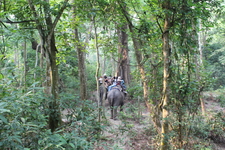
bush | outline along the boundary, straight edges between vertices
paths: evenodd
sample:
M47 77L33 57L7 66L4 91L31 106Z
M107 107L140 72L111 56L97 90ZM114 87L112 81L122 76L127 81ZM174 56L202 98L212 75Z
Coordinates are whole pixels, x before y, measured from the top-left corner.
M72 110L72 114L70 114L70 122L65 124L59 128L56 132L52 133L48 128L48 113L47 115L48 109L46 102L46 98L42 88L32 86L26 90L22 90L19 88L14 88L13 82L10 82L6 80L0 80L1 81L0 85L2 94L0 96L1 100L0 105L0 149L12 149L16 150L25 149L47 149L51 150L52 149L56 150L61 149L81 149L87 150L92 149L94 144L98 139L98 135L101 133L102 127L97 120L97 111L96 106L89 101L83 101L81 103L76 95L67 94L63 93L64 95L61 100L60 108L67 108Z
M131 84L127 89L129 95L132 99L136 99L140 96L142 96L143 87L141 87L141 85L133 83L131 83Z

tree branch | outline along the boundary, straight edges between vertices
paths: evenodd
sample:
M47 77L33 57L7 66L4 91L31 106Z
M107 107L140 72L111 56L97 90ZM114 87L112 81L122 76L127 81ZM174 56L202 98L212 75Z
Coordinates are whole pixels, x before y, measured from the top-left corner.
M51 37L58 22L64 10L67 6L67 4L69 0L64 0L64 3L59 12L54 21L52 25L52 29L50 33L50 37Z
M0 20L0 23L6 28L8 27L3 23L4 22Z
M7 20L3 22L13 24L20 23L33 22L35 22L35 20L30 20L16 21L11 21L7 16L6 18Z
M41 24L38 18L39 18L38 13L37 15L36 10L32 2L32 0L27 0L29 4L30 8L33 13L33 15L35 19L36 25L37 23L37 28L39 32L39 33L43 39L43 37L44 37Z
M133 24L130 19L127 15L127 13L123 6L122 5L119 0L117 0L118 3L122 11L122 12L126 19L129 24L130 27L134 28Z
M157 25L159 26L161 32L163 33L163 31L158 19L158 15L156 18Z

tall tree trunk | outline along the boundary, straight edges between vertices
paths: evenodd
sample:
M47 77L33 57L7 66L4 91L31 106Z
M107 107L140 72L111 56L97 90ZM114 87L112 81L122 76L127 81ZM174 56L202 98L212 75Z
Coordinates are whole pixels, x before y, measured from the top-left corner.
M5 66L5 64L3 60L5 59L6 45L5 45L5 38L3 33L2 32L0 37L1 37L1 41L3 42L1 44L2 44L2 47L0 48L0 53L2 54L0 55L0 61L1 61L0 68ZM3 31L2 31L3 32Z
M115 69L116 71L115 66L115 62L113 58L114 58L114 56L112 52L110 55L110 61L112 65L111 75L114 76L115 76L115 71L116 73Z
M49 126L52 132L61 125L61 115L59 107L58 96L59 91L58 86L58 80L59 82L58 73L58 67L56 63L56 56L57 50L55 44L55 40L54 33L51 38L49 36L47 43L48 47L47 45L48 50L50 53L48 65L50 65L50 67L47 71L47 78L51 77L50 78L50 82L51 88L48 92L50 93L52 100L51 102L50 100L49 107L50 111L49 118Z
M14 60L16 67L19 68L20 67L19 56L20 56L19 53L18 46L18 42L15 47Z
M197 64L196 68L197 66L197 71L196 76L197 74L197 78L200 82L201 78L199 74L199 70L202 65L203 59L203 47L205 43L206 36L205 35L203 30L202 32L202 26L201 19L199 19L199 28L200 30L198 34L198 42L199 58L195 60L197 61L196 65ZM200 94L199 92L201 106L202 114L203 115L205 115L205 103L203 98L201 97L203 97L202 90L204 89L200 89Z
M41 52L40 48L40 44L38 45L33 46L35 47L32 46L35 51L36 49L36 55L34 68L36 69L38 65L39 57L39 52ZM43 87L43 85L45 80L43 75L41 75L41 81ZM36 77L37 75L35 71L33 77L34 77L34 81L36 81ZM35 89L33 89L33 93L35 93ZM42 69L43 69L43 67L39 67ZM35 84L34 86L36 86Z
M146 104L150 112L153 116L152 119L153 117L154 124L157 129L158 133L160 133L161 125L159 114L159 107L157 106L152 105L149 101L149 93L148 82L146 78L146 74L145 70L144 65L142 62L143 58L142 51L141 51L143 47L142 43L144 43L145 42L141 41L142 39L134 26L131 21L131 20L127 14L129 13L126 10L126 6L123 6L125 5L119 2L121 1L117 1L120 6L121 9L124 16L125 17L128 24L128 26L132 36L131 37L133 42L135 53L136 60L138 65L138 69L140 73L141 77L141 82L143 86L143 96Z
M81 100L86 100L87 98L87 91L86 86L87 88L86 76L85 69L86 71L85 62L85 51L84 53L85 46L82 46L79 36L79 32L77 27L75 27L74 32L75 43L77 51L78 59L78 67L79 73L80 89L80 96ZM76 10L75 5L73 9L74 12L73 17L75 23L76 20ZM73 0L73 2L74 4L74 0Z
M136 36L135 38L135 33L133 28L134 27L130 26L129 25L130 31L132 34L132 39L134 46L136 59L138 66L139 72L140 70L141 80L143 85L143 89L144 99L146 103L148 100L148 85L147 83L145 70L144 65L140 62L142 62L142 60L141 45L138 38Z
M169 102L169 92L168 94L169 89L170 65L170 47L169 42L170 38L169 35L169 31L171 27L171 22L170 17L168 12L167 14L166 12L165 17L162 40L163 40L163 58L164 62L163 83L162 104L162 120L163 118L162 124L161 139L162 137L161 144L161 150L168 150L169 148L168 138L169 128L168 116L169 116L168 104ZM170 4L169 0L168 0L163 3L162 7L168 11L170 8Z
M118 75L122 76L123 80L129 85L131 79L130 70L129 60L128 47L128 36L126 32L127 32L128 28L127 24L125 24L120 28L118 30L119 44L118 49L119 59L118 57L117 71L117 75Z
M133 43L134 46L136 59L138 66L139 72L140 70L141 79L143 86L143 94L145 102L149 101L148 100L148 88L147 84L146 75L145 71L144 66L141 62L142 62L142 53L141 48L142 48L141 44L140 39L136 33L135 30L136 32L136 30L133 25L131 21L131 20L127 14L128 14L127 10L126 9L126 4L121 2L121 1L118 0L117 2L119 5L124 16L125 17L128 24L128 26L132 36L131 36Z
M97 64L95 76L97 88L97 93L98 109L98 121L101 122L101 115L100 100L100 93L99 78L100 62L99 50L98 43L97 28L96 26L95 17L93 17L94 30L95 40L95 46L96 52Z
M84 48L80 43L78 31L77 27L74 31L75 35L75 39L77 47L78 63L79 76L80 86L80 94L81 100L85 100L87 99L86 78L85 69L86 71L85 66L85 58L84 54L85 56Z
M26 83L27 69L27 51L26 40L25 38L24 45L24 56L23 54L24 62L24 89L26 89Z
M106 62L107 58L104 54L103 57L103 61L102 70L102 74L105 74L106 72ZM107 74L107 76L108 76L108 75Z
M44 55L46 55L44 49L43 43L41 43L40 46L41 53L40 56L40 68L43 69L44 67L44 63L45 59L44 61ZM43 75L41 75L42 85L44 87L45 76Z

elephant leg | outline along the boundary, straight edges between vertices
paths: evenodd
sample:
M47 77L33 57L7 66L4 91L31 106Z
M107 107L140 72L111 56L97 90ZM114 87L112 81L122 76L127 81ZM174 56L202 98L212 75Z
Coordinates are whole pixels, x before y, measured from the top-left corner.
M123 107L124 103L122 102L120 107L120 111L123 111Z
M108 91L107 89L105 95L105 101L107 99Z
M117 120L117 107L113 109L114 113L114 118L112 119Z
M102 98L100 98L100 106L102 106Z
M111 108L111 118L109 119L113 119L114 114L113 116L113 110L114 110L112 106Z
M123 110L123 107L121 105L120 107L120 112L124 111Z

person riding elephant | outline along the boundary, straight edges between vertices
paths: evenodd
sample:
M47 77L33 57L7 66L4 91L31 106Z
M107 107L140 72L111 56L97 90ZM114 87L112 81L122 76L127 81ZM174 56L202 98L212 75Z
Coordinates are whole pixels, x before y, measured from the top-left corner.
M109 91L118 84L117 83L118 78L117 77L113 77L112 86L111 84L108 88L108 92Z
M126 88L124 80L123 81L121 76L119 76L118 79L119 84L120 84L125 92Z
M106 81L107 78L107 75L105 74L104 73L103 77Z
M99 79L99 83L100 85L104 82L103 81L102 75Z

